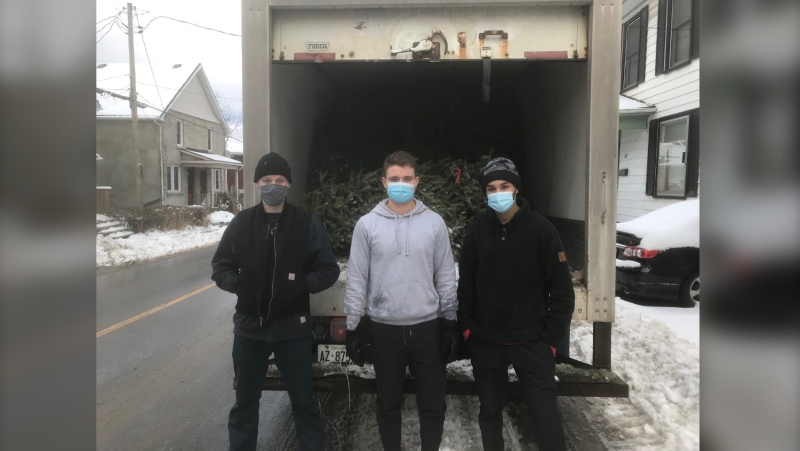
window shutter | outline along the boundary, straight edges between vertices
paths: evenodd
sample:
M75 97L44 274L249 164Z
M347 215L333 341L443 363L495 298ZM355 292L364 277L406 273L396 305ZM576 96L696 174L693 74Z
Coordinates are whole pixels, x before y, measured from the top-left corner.
M650 196L654 196L655 190L655 178L658 156L658 134L659 122L656 120L650 121L647 165L647 169L645 193Z
M641 83L645 81L646 59L647 40L648 28L648 12L649 8L645 7L641 13L641 20L639 56L638 82Z
M699 142L700 124L700 117L699 110L695 110L691 113L689 123L688 149L686 172L687 170L686 183L686 197L698 197L699 166L700 140Z
M692 19L691 42L691 51L690 58L694 59L699 57L700 43L700 32L699 28L700 20L700 15L699 0L692 0Z
M665 41L667 22L667 6L668 0L659 0L657 24L657 34L656 57L655 75L664 73L665 46L666 40Z

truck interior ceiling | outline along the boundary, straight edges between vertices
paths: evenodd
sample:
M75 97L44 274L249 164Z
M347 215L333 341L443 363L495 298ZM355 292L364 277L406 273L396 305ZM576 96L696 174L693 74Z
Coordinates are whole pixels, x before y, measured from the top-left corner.
M422 161L450 158L478 162L485 156L510 158L517 164L522 180L520 194L528 200L534 210L549 218L560 231L572 269L585 268L585 231L588 98L587 60L487 60L421 61L397 61L273 62L271 73L271 145L273 150L291 149L290 161L296 174L294 184L302 192L309 187L315 170L332 165L346 165L355 171L380 169L386 154L396 150L406 150Z

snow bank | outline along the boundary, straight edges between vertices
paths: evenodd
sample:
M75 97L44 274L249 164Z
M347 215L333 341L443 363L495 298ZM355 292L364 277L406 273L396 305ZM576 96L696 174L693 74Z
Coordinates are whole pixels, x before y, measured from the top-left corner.
M694 450L699 448L699 346L680 337L661 320L647 316L617 300L616 321L612 330L612 370L630 385L630 396L628 400L596 398L587 398L594 411L591 415L604 417L611 426L617 428L606 439L609 449L640 449L644 448ZM592 324L585 321L573 321L571 335L571 353L574 358L590 362L592 354ZM652 310L652 315L660 315L659 310Z
M133 234L126 239L105 237L101 235L96 236L96 267L123 266L174 254L193 249L218 244L226 227L214 225L206 228L200 227L190 227L181 231L154 231L141 234Z
M617 223L617 231L630 233L643 239L639 246L646 249L661 250L682 247L699 247L699 199L684 201L669 205L630 221Z

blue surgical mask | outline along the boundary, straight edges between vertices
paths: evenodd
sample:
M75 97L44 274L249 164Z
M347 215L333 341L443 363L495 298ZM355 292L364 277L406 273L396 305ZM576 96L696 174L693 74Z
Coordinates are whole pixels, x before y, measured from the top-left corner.
M387 192L390 199L396 203L400 204L404 204L408 202L413 198L414 192L414 185L406 183L400 182L392 182L388 183L388 187Z
M509 191L500 192L494 193L488 195L488 206L497 212L502 214L507 212L511 209L514 204L514 193Z

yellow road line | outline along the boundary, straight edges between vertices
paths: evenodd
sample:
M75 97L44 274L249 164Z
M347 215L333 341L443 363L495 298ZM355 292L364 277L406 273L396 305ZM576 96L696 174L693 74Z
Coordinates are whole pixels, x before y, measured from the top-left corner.
M216 285L212 283L189 293L184 295L169 302L154 308L111 326L96 333L96 338L98 338L122 327L166 308L178 303L188 298L204 291Z

